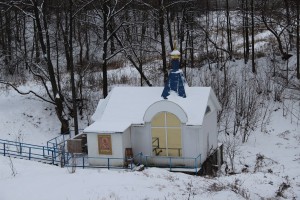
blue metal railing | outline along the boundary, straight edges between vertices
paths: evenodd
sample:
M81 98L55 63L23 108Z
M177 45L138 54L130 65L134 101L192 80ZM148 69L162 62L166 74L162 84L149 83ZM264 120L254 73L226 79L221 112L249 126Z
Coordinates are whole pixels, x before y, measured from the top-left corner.
M175 171L177 169L187 169L191 172L195 172L196 175L201 167L201 154L194 158L190 157L177 157L155 156L151 156L145 155L144 156L142 152L137 154L132 158L127 160L123 158L93 157L79 155L77 158L75 154L74 160L75 158L75 163L71 161L71 154L66 152L66 165L64 165L68 167L89 168L96 168L117 169L129 169L133 170L137 166L142 164L146 167L156 167L167 168L171 171ZM151 160L155 159L157 161L151 164ZM162 161L166 161L162 164L158 164ZM89 163L93 162L96 164L90 165ZM177 164L181 162L181 166ZM125 166L124 163L128 163ZM118 165L115 164L117 161Z
M60 148L58 147L61 143L62 144L64 145L66 141L72 137L73 135L74 137L74 130L70 130L70 131L65 133L61 133L61 134L47 141L47 147ZM79 129L79 131L83 131L83 129Z
M50 164L61 164L68 167L93 168L121 169L129 169L133 170L135 166L141 165L142 164L146 167L156 167L169 168L170 171L173 171L179 168L193 170L197 174L201 165L201 154L194 158L190 157L179 157L157 156L153 156L145 155L141 152L133 156L133 158L127 159L123 158L101 157L90 157L83 154L76 157L75 153L75 165L72 161L72 154L70 153L55 147L42 146L0 139L0 154L7 156L13 156L26 159L33 160L44 161ZM97 161L94 163L100 163L96 160L101 160L101 165L89 165L90 161Z
M0 154L2 154L5 156L12 156L21 158L25 158L30 160L35 159L33 160L43 161L47 162L51 164L57 164L59 161L59 153L57 149L53 148L49 148L44 146L36 145L25 143L17 142L6 140L4 140L0 139Z
M67 140L65 139L69 139L71 138L71 134L70 131L66 133L64 133L51 139L46 142L48 143L46 143L48 148L58 148L58 145L62 143L63 141L63 143Z
M72 164L72 157L69 152L66 155L66 161L65 165L66 167L70 167L87 168L97 168L116 169L128 169L132 170L135 167L134 160L133 158L129 159L120 158L104 157L91 157L84 155L75 156L73 159L76 159L74 164L73 162ZM89 160L96 160L101 161L101 165L91 165L89 164ZM118 164L116 165L115 163L117 162Z

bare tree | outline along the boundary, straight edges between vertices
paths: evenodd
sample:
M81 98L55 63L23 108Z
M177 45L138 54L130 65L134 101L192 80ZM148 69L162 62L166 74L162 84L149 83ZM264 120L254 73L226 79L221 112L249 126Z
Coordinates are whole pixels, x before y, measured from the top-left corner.
M296 27L297 39L296 45L297 53L297 78L300 79L300 30L299 32L300 26L300 5L299 1L296 0L296 7L297 23L297 29Z
M281 55L283 60L288 60L292 55L288 53L289 47L288 49L288 44L284 44L283 41L282 37L287 33L289 28L290 28L288 16L287 18L280 10L283 6L283 5L279 3L281 2L275 1L272 3L265 1L261 1L259 7L260 5L260 11L261 19L266 28L272 33L276 40L278 45L278 49Z
M93 3L94 7L95 15L99 20L101 24L100 25L102 34L97 33L97 35L103 41L102 54L102 65L103 81L102 86L103 84L103 96L106 97L108 93L108 82L107 75L108 65L108 61L111 59L123 50L124 49L120 49L115 51L111 54L109 54L109 50L108 45L110 40L112 40L116 32L117 32L121 29L125 22L122 20L118 20L119 24L116 24L117 20L114 18L116 18L123 12L125 8L131 4L132 0L129 0L121 2L117 0L118 1L107 0L103 0L98 3ZM96 29L97 32L100 30Z

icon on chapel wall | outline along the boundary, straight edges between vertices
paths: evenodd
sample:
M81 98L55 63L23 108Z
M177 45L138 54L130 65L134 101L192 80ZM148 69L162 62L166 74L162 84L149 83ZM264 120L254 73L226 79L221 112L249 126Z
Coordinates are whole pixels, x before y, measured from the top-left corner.
M98 140L99 154L112 155L112 148L111 139L111 135L98 135Z

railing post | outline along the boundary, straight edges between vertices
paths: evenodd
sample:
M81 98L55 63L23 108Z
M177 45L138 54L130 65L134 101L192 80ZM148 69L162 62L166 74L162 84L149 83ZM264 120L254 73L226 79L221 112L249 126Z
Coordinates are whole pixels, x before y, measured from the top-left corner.
M45 150L43 145L43 157L45 157Z
M110 169L110 159L108 157L108 169Z
M201 153L199 156L200 169L201 170L202 170L201 159Z
M169 156L169 165L170 171L171 173L172 165L171 156L170 158Z
M146 168L148 165L148 159L147 158L149 157L145 156L146 160Z
M52 152L52 163L54 166L54 152L53 151L55 150L50 151Z
M84 156L82 157L83 159L82 158L83 166L83 170L85 166L84 161Z
M195 175L197 175L197 157L196 157L194 162L196 163L194 164L195 166L194 165L195 169Z
M22 146L20 141L19 144L19 154L22 154Z
M54 156L56 161L56 148L53 148Z
M143 156L142 152L140 152L139 163L142 164L142 154Z
M29 160L31 160L31 147L29 147Z
M4 155L5 157L6 153L6 143L3 143Z

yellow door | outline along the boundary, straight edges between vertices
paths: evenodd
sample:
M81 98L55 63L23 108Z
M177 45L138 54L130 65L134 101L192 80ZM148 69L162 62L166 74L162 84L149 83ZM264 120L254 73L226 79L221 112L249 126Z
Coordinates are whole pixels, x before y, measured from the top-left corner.
M179 157L182 155L181 132L181 123L179 119L173 114L168 112L161 112L159 113L153 117L151 124L152 140L152 151L153 155L160 156L170 156Z

